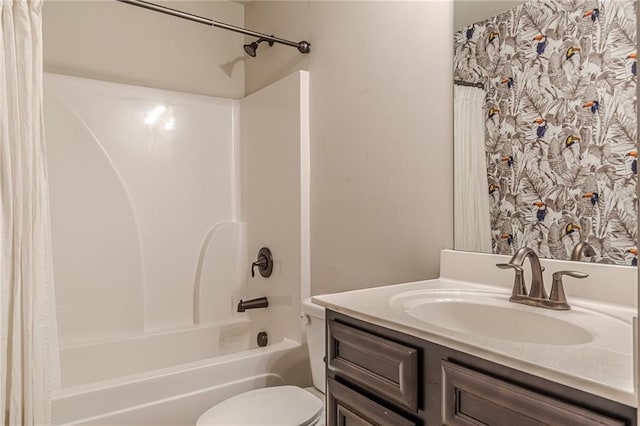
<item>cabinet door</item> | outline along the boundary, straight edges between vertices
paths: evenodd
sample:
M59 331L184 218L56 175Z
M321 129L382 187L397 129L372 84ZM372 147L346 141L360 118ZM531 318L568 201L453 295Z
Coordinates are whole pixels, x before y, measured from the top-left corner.
M584 426L624 426L625 422L573 405L566 403L449 362L442 361L443 379L443 424L454 426L486 425L497 426L537 426L541 425Z
M329 426L416 426L416 423L370 400L364 396L328 377L327 381L328 393L328 402L327 417Z
M329 370L379 396L417 413L418 407L418 350L366 332L335 321L330 321L328 328L328 343L327 350Z

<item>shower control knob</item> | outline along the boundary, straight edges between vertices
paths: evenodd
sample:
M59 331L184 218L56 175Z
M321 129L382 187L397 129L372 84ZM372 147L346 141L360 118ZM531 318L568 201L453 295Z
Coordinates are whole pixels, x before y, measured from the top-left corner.
M268 278L267 277L271 276L273 269L273 261L270 249L266 247L262 247L258 253L258 257L256 261L252 263L251 270L251 276L255 278L255 268L258 267L258 271L262 277Z

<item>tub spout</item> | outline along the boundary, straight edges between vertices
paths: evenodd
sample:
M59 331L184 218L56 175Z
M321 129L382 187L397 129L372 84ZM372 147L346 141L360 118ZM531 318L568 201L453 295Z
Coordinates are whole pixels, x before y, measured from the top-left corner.
M240 300L237 307L237 312L245 312L247 309L266 308L269 306L267 297L259 297L261 298L252 299L244 301Z

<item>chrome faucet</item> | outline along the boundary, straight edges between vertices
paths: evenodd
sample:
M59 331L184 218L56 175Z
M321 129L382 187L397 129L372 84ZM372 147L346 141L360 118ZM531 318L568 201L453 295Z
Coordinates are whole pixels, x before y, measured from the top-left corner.
M589 243L585 241L580 241L574 248L572 252L571 259L573 261L580 261L583 255L586 257L591 257L597 255L594 249Z
M570 306L567 302L563 286L562 276L566 275L577 278L587 278L588 274L572 271L559 271L553 274L553 282L550 296L547 296L543 281L542 273L544 270L535 251L528 247L521 247L507 263L496 264L496 266L502 269L514 269L516 274L514 284L510 301L516 303L556 310L569 310ZM531 268L531 289L527 295L524 279L524 272L523 263L528 257Z

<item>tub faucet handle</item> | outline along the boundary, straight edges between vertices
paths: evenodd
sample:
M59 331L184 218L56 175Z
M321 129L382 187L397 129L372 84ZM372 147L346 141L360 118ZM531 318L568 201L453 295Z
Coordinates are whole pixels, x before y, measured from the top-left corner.
M256 261L252 263L251 268L251 276L255 278L255 267L258 266L258 271L262 277L267 277L271 276L273 268L273 260L272 255L270 249L266 247L262 247L258 253L258 257Z
M261 256L258 260L252 263L251 272L251 276L255 278L255 267L257 266L259 270L266 268L268 260L263 256Z

